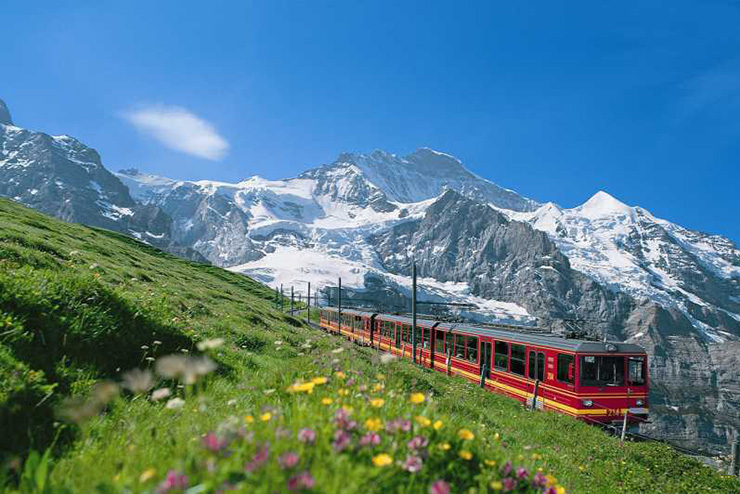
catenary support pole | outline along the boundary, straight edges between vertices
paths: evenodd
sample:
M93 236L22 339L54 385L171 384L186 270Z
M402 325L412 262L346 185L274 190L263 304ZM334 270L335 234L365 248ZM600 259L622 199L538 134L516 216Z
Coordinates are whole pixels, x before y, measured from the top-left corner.
M412 344L413 362L416 363L417 361L417 311L416 305L417 287L417 275L416 262L414 262L412 268Z
M338 306L338 325L339 333L341 333L342 319L342 300L341 277L339 277L338 280L338 296L337 300Z
M294 288L295 287L291 286L291 290L290 307L290 314L293 315L294 309Z
M283 285L281 283L280 288L280 311L282 312L284 309L284 297L283 293L284 293L283 289Z
M731 454L732 456L729 474L731 475L738 476L740 467L740 448L739 435L738 430L734 430L734 438L732 442L731 449Z
M538 393L540 381L539 380L535 380L533 394L531 409L532 410L536 410Z
M311 284L312 283L308 282L307 297L307 321L311 322L310 321L310 317L311 297Z
M621 438L621 442L624 442L626 434L627 424L628 413L628 409L625 409L625 410L622 427Z

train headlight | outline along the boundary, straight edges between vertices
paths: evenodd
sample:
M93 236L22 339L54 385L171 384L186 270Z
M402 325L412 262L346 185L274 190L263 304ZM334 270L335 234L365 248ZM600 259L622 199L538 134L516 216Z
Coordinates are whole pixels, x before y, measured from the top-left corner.
M637 407L642 407L644 405L644 401L642 400L636 400L635 403Z
M593 401L591 400L582 400L582 404L586 407L592 407L593 405Z

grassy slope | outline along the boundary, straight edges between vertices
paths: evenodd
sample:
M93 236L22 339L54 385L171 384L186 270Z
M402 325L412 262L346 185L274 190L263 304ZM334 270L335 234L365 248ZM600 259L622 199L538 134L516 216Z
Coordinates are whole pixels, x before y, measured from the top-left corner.
M417 368L403 361L382 365L373 351L344 344L337 338L308 328L271 308L272 293L252 280L223 270L177 259L115 233L61 223L8 201L0 199L0 431L0 452L6 461L13 454L25 455L29 448L43 450L57 437L56 460L46 488L83 492L152 491L170 468L187 473L191 485L200 484L209 492L226 482L259 492L281 491L289 474L276 465L275 456L289 449L299 452L301 469L310 470L319 492L426 492L434 479L445 478L455 486L453 493L472 487L483 493L501 479L500 467L508 460L529 470L553 474L569 492L740 492L740 484L658 444L621 444L595 428L556 414L524 411L518 402L482 391L470 383ZM173 411L142 396L118 398L106 413L78 428L54 424L54 409L65 395L86 393L99 378L118 378L122 370L150 365L145 358L194 348L198 340L222 336L226 343L212 354L220 369L198 392L181 390L186 405ZM381 430L382 443L373 449L357 447L357 432L353 438L353 453L333 454L331 443L336 428L331 417L340 406L352 408L358 431L366 432L368 417L386 424L390 419L424 416L444 424L439 430L416 422L413 432L394 436ZM382 451L403 462L407 455L406 440L416 433L431 440L422 471L413 475L394 465L374 467L371 458ZM202 435L217 429L220 438L230 437L229 454L207 452L201 443ZM244 475L244 466L266 440L271 444L270 461L252 474ZM285 391L293 383L316 377L327 377L329 382L316 386L311 394ZM317 430L317 442L313 447L297 443L294 433L304 426ZM475 440L463 441L456 433L463 426L475 432ZM419 405L408 402L411 392L423 392L427 399ZM471 461L458 457L461 449L473 453ZM372 398L383 398L382 407L371 407ZM438 448L449 442L449 451Z

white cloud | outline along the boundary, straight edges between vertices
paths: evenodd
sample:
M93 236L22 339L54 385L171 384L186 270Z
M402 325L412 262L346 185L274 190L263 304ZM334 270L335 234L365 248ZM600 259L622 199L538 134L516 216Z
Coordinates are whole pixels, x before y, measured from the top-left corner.
M229 144L217 131L213 125L184 108L175 106L154 105L124 112L123 117L140 131L145 134L155 138L168 148L210 160L217 160L223 157L229 148Z

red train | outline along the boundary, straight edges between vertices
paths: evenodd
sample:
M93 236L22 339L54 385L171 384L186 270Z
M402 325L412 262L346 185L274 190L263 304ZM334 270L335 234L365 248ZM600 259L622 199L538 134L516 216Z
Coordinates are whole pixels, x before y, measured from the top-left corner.
M586 421L603 423L622 422L626 416L629 424L647 420L649 391L647 356L643 348L635 344L571 339L549 334L539 334L513 330L504 326L481 327L465 323L449 323L423 319L417 319L417 361L422 365L451 375L456 374L479 383L483 372L485 388L515 398L531 407L536 392L535 407L560 412ZM408 317L350 310L339 311L335 308L321 308L320 325L328 331L343 335L352 340L403 357L412 358L412 320Z

